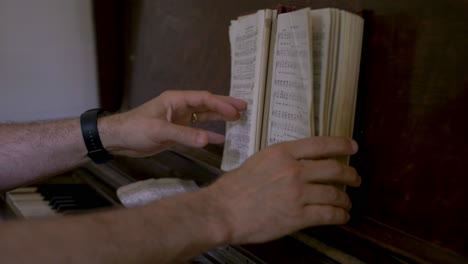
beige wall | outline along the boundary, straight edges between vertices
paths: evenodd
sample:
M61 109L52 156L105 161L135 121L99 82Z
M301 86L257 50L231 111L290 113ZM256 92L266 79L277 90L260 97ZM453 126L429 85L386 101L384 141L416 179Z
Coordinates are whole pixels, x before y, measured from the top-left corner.
M83 111L98 105L96 65L92 14L90 0L0 0L0 122L11 121L18 122L59 118L77 116Z

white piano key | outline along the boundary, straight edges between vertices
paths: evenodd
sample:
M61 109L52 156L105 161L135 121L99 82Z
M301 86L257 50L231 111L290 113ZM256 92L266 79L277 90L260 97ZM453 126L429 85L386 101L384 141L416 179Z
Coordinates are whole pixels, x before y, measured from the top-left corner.
M57 214L49 205L48 201L45 201L42 195L38 193L16 192L10 192L12 191L6 193L6 200L8 204L15 214L24 218L36 218L41 217L52 216Z

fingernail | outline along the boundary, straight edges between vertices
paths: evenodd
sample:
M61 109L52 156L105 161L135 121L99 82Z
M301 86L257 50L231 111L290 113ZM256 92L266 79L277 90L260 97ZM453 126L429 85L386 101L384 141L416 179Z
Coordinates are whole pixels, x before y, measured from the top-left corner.
M352 140L352 148L354 152L357 152L359 148L359 147L356 141Z

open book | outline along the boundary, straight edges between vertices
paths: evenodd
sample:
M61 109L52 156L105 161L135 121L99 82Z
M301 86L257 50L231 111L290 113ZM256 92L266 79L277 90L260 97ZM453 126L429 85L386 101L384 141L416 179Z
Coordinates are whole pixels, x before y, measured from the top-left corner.
M352 136L364 21L360 16L346 11L330 8L313 10L306 8L291 12L278 14L276 10L260 10L253 14L242 16L230 23L229 34L231 49L231 79L230 96L245 100L248 104L247 110L241 116L240 120L226 123L226 138L221 168L226 171L236 168L250 156L262 148L275 143L318 135L345 136Z

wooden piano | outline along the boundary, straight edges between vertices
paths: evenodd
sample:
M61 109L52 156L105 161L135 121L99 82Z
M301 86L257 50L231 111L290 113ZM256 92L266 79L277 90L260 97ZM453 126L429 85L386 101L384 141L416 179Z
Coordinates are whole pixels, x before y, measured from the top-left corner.
M352 220L347 226L311 228L275 241L258 245L244 245L236 249L248 258L225 263L267 263L468 263L468 179L466 169L468 158L468 70L465 65L468 60L468 2L461 0L432 1L422 0L369 0L353 1L318 0L314 1L286 1L281 3L298 7L309 6L313 8L335 7L353 11L362 11L365 21L365 26L354 137L360 145L360 151L351 161L363 178L363 187L348 190L353 200ZM240 15L263 8L274 8L278 2L269 0L249 1L217 1L213 0L157 1L138 0L134 1L94 1L101 96L102 107L112 110L132 108L169 89L193 89L208 90L220 94L228 94L230 58L227 28L230 20ZM152 177L189 177L201 185L209 183L218 176L222 146L210 146L200 151L179 147L150 158L140 159L117 159L106 169L84 168L84 172L99 178L103 175L117 174L130 181ZM209 129L224 133L224 123L203 125ZM113 188L125 183L113 178Z

